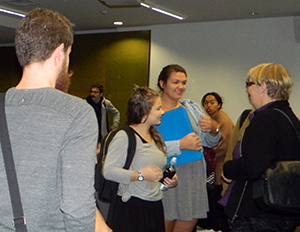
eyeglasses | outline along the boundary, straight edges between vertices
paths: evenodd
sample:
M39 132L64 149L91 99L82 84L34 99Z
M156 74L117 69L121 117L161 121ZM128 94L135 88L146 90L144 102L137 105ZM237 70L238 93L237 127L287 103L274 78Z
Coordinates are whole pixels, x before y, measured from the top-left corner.
M257 83L249 81L248 81L245 82L246 86L245 85L246 88L251 86Z

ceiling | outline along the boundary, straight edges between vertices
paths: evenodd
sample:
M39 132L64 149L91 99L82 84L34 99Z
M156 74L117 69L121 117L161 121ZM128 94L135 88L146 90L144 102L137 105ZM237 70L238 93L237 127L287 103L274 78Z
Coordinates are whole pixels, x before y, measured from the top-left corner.
M142 2L182 15L187 16L187 18L181 21L140 6L132 7L108 7L107 5L115 5L116 2L127 4L130 2L137 2L141 0L106 0L106 5L101 3L100 0L0 0L0 7L10 10L14 10L25 14L32 9L38 7L51 9L59 12L67 17L75 25L74 28L75 33L84 31L103 30L108 30L117 31L117 27L113 25L113 21L123 21L124 25L118 27L134 27L151 25L166 24L201 22L259 18L294 16L300 16L300 0L148 0L142 0ZM0 44L8 44L13 43L14 37L14 30L16 26L21 18L16 16L10 16L0 12Z

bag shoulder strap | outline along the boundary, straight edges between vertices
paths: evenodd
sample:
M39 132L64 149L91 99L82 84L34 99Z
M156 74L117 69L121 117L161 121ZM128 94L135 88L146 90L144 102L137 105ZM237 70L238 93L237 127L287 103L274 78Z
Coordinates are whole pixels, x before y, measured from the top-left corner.
M125 169L129 169L130 166L134 157L134 156L136 149L136 139L134 131L130 127L126 126L125 126L121 129L123 130L127 133L128 139L128 143L127 158L125 164L123 168Z
M294 129L300 141L300 136L298 131L295 126L291 120L285 112L277 108L274 108L274 110L275 110L282 113L287 119L290 123Z
M128 170L132 162L136 149L136 138L133 129L127 126L123 126L125 127L115 130L111 131L106 137L104 141L103 147L103 151L99 154L102 154L102 157L98 157L102 160L98 160L98 162L100 161L104 162L105 158L107 154L107 150L109 145L111 141L114 137L120 130L124 130L126 133L128 137L128 143L127 156L125 164L123 168Z
M19 189L17 178L11 146L8 130L5 112L5 92L0 95L0 135L1 145L5 168L7 174L7 178L11 201L13 212L14 217L13 224L17 232L27 232L26 224L26 220L24 216L21 199Z
M251 109L247 109L243 111L241 115L239 124L239 128L241 128L245 120L251 111Z

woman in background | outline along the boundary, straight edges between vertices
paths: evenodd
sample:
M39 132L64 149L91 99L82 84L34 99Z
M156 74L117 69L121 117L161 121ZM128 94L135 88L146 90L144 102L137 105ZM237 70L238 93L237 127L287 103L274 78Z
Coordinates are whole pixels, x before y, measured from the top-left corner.
M204 95L201 101L201 103L208 115L218 123L220 127L221 138L217 145L214 148L216 155L215 157L217 162L216 167L213 173L214 177L212 182L208 183L208 188L209 209L208 218L203 220L198 220L198 226L208 229L212 229L216 231L222 230L224 232L228 231L225 223L224 216L223 207L216 202L221 199L222 187L222 180L221 176L222 172L222 168L227 150L230 138L234 127L233 123L229 116L222 110L223 102L222 98L218 93L214 92L209 92Z
M159 181L163 175L162 169L166 163L166 153L164 147L165 145L155 126L161 123L161 116L165 113L162 109L161 100L157 92L147 87L135 87L134 92L128 101L127 114L127 122L130 128L134 131L136 139L136 151L129 170L123 169L127 155L128 141L128 136L122 129L117 133L109 145L104 165L103 173L105 178L119 183L118 194L117 198L113 200L110 206L107 223L114 232L165 232L162 200L163 194L160 188L161 184ZM169 187L174 187L177 182L169 180L163 183Z
M205 162L203 159L201 150L202 146L212 147L216 146L220 138L218 124L209 117L205 115L198 104L191 101L181 100L182 96L186 90L187 76L185 69L178 65L169 65L164 67L159 75L157 84L162 93L162 109L165 113L160 124L157 128L161 133L165 141L168 155L177 157L176 169L179 183L178 187L167 191L164 194L163 202L165 215L166 232L191 232L195 226L198 218L206 218L208 210L208 203L206 187L206 179Z
M221 179L222 168L226 154L228 146L234 126L233 122L227 114L222 110L223 102L221 96L217 93L213 92L209 92L203 96L201 101L202 105L209 116L216 121L219 125L221 134L221 138L217 145L214 148L216 152L216 156L217 164L215 172L215 181L214 185L216 185L219 190L219 195L221 195L221 191L222 177Z

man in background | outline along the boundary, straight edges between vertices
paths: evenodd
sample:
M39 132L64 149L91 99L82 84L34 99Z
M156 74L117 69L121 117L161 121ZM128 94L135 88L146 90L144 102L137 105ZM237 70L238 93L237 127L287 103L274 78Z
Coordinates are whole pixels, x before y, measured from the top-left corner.
M98 142L101 142L104 137L108 134L109 130L108 114L111 114L113 118L113 125L109 128L112 130L118 128L119 123L120 119L120 114L119 112L109 100L104 97L104 90L102 85L101 85L96 84L91 86L90 90L90 94L86 99L87 102L94 108L97 118L99 131Z
M94 169L95 150L97 139L97 121L92 108L81 99L64 93L69 81L68 67L69 63L69 56L73 42L73 33L70 21L58 13L44 9L35 9L22 19L16 30L15 44L16 52L19 62L23 69L22 78L16 87L10 89L6 92L5 105L6 116L22 203L28 231L54 231L58 232L65 231L88 232L95 231ZM0 160L0 232L14 231L12 224L13 216L5 170L2 157ZM62 91L55 89L58 85Z

